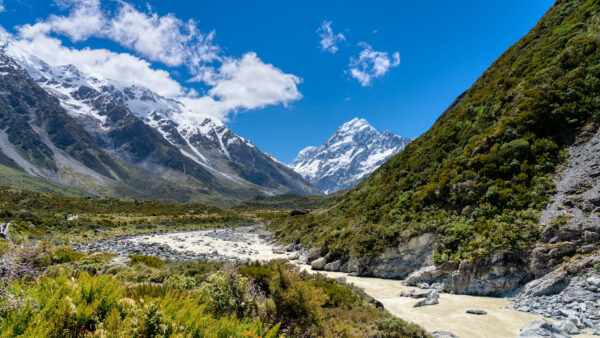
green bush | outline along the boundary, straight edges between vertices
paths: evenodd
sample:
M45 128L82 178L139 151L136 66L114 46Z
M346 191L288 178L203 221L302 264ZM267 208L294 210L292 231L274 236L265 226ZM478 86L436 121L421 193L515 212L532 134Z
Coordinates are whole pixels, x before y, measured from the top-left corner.
M163 262L160 258L154 256L136 255L128 255L131 260L130 264L133 265L138 264L136 263L141 263L149 267L159 267L164 264L164 260Z

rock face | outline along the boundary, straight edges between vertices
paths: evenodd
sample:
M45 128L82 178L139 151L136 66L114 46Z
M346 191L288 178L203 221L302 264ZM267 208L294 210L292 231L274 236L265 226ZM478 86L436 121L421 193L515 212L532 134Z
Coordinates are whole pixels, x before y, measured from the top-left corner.
M569 149L569 156L567 165L560 171L555 179L556 193L549 204L543 211L540 218L540 224L543 228L542 237L540 243L532 252L531 267L536 276L540 276L550 271L561 262L563 256L578 253L588 253L594 251L599 247L600 229L600 136L595 125L586 128Z
M433 255L435 248L436 235L432 233L426 233L416 237L412 238L406 242L399 245L398 247L387 250L373 261L367 269L369 275L382 278L404 278L414 271L424 266L433 265Z
M378 132L366 120L356 118L341 126L324 144L319 147L310 146L300 151L297 157L289 166L318 188L327 193L332 193L336 191L353 187L369 175L382 164L392 155L402 150L412 139L405 138L395 135L388 131Z

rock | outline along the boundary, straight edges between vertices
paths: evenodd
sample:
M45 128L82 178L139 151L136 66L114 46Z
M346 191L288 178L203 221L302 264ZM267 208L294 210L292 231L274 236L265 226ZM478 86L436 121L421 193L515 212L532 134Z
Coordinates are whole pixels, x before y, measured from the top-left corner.
M311 268L314 270L323 270L323 269L327 263L326 259L323 257L322 257L315 260L311 263Z
M570 337L567 333L556 326L547 320L542 318L539 318L528 323L521 328L518 338L537 338L541 337L562 338L566 338Z
M450 332L446 331L434 331L431 333L434 338L457 338L459 337Z
M412 272L412 273L407 276L404 282L408 285L417 285L422 282L431 282L436 280L440 277L445 274L445 273L434 266L427 266Z
M498 295L513 290L529 277L530 273L524 268L524 264L521 256L513 253L503 251L499 251L488 257L474 262L462 261L458 269L450 274L450 278L444 291L456 293L476 295Z
M438 298L439 300L439 293L436 289L431 289L427 297L428 298L423 299L420 301L414 304L413 307L418 307L430 305L434 305L439 303Z
M329 271L339 271L341 263L341 261L340 260L336 260L336 261L329 263L324 266L324 270Z
M398 296L405 297L409 297L418 299L421 298L425 298L429 296L431 290L427 289L428 290L422 289L415 289L417 290L405 291L401 292Z
M558 328L564 331L569 334L579 334L580 332L577 326L572 322L568 320L564 320L562 321L561 321L557 324Z
M476 308L466 309L466 313L470 314L481 315L486 315L487 313L486 311L481 309Z
M306 260L307 263L310 263L315 260L321 257L321 250L317 249L313 249L308 252Z
M275 254L284 254L285 252L283 250L279 249L274 249L271 251Z
M600 278L596 276L593 276L586 279L587 283L597 287L600 287Z
M346 283L347 280L346 277L343 276L335 278L336 280L337 281L342 283Z
M414 237L394 248L389 249L374 259L368 267L368 274L375 277L386 278L406 278L410 273L423 267L433 265L433 255L437 235L433 233L425 233L417 237Z
M124 266L128 265L131 261L131 259L127 256L122 256L120 255L116 257L109 261L108 266L112 267L113 266Z
M298 260L300 258L299 254L295 253L296 254L292 254L287 258L290 260Z
M525 285L524 289L521 293L522 296L536 296L549 295L558 293L567 287L569 283L569 279L567 274L561 267L555 270L538 279L532 281Z

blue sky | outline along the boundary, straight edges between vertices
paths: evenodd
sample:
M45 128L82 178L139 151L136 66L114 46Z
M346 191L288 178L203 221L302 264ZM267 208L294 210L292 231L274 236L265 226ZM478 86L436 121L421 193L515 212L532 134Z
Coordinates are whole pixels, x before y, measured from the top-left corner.
M151 40L145 45L120 36L132 37L127 29L105 34L91 19L75 20L75 10L96 19L99 10L106 21L116 20L116 13L123 10L123 3L110 0L72 0L44 1L0 0L4 8L0 15L0 23L8 32L25 37L23 25L45 28L44 36L57 39L61 47L74 50L105 49L115 53L126 53L144 62L153 70L168 71L170 80L180 84L172 91L195 91L196 98L212 95L208 107L205 100L193 101L194 109L205 110L225 120L236 133L254 142L261 150L271 153L284 162L290 162L303 147L322 144L339 125L355 117L365 118L377 129L391 131L401 136L415 137L426 131L440 114L462 91L466 90L499 55L530 30L552 4L551 0L459 1L368 1L166 1L127 1L129 12L143 23L166 24L174 22L186 39L180 44L182 57L175 56L169 40ZM322 48L319 28L327 21L335 37L335 50ZM247 87L257 90L255 97L233 95L228 90ZM384 62L380 69L383 73L375 78L371 62L376 60ZM159 88L171 93L158 77L149 77L148 84L156 78ZM351 68L361 71L368 79L352 76ZM40 29L29 29L27 38L39 33ZM189 81L202 76L204 80ZM203 39L189 39L192 35ZM198 63L198 55L205 59Z

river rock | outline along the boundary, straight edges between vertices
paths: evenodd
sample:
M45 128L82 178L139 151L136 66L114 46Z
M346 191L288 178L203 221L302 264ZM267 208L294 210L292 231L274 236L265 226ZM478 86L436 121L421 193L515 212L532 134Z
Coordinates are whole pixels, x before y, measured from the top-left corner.
M323 267L324 270L329 271L339 271L341 263L340 259L335 261L327 264Z
M525 285L524 290L520 293L524 296L536 296L549 295L558 293L567 287L569 283L569 278L566 272L561 268L555 270L538 279L532 281Z
M594 276L587 278L587 280L586 280L588 284L598 287L600 287L600 277Z
M459 337L450 332L446 331L434 331L431 333L434 338L457 338Z
M547 320L542 318L540 318L530 322L526 324L521 329L518 338L537 338L541 337L562 338L566 338L571 337L567 333Z
M401 297L421 298L425 298L429 296L431 290L427 289L417 289L408 291L403 291L398 295Z
M325 266L327 263L326 259L323 257L322 257L312 261L311 266L312 269L315 270L323 270Z
M436 280L444 274L444 272L439 270L436 266L430 265L432 266L427 266L412 272L408 276L405 280L406 285L416 285L422 282L431 282Z
M564 331L569 334L579 334L580 332L578 327L572 321L566 320L564 320L558 323L558 328Z
M476 308L466 309L466 313L470 314L481 315L486 315L487 313L486 311L481 309Z
M420 301L414 304L413 307L418 307L430 305L434 305L439 303L438 298L439 300L439 293L436 289L431 289L427 297L428 298L423 299Z
M317 249L313 249L308 252L306 260L307 263L310 263L315 260L321 257L321 250Z

